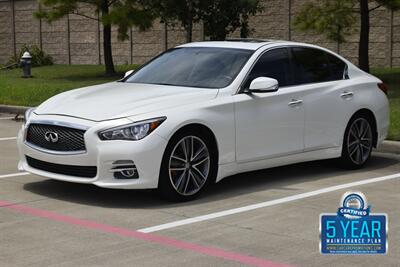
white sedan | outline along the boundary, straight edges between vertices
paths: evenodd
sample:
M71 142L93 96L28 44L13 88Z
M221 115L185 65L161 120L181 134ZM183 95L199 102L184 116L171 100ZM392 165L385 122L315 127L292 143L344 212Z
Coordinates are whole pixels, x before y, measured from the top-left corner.
M28 110L25 122L17 138L20 156L19 169L49 178L71 182L86 183L108 188L135 189L156 188L167 198L180 201L194 199L210 184L237 173L307 161L334 158L338 158L341 164L348 168L360 168L369 160L372 148L378 146L386 137L389 125L387 88L379 79L362 71L342 57L326 49L312 45L292 42L249 39L218 42L204 42L185 44L169 50L155 58L134 72L130 72L120 81L65 92L49 99L35 109Z

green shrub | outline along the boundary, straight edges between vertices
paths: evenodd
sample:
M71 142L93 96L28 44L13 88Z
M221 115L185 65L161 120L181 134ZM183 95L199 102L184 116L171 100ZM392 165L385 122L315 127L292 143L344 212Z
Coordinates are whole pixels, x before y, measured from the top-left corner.
M53 59L50 55L47 54L36 45L28 45L24 44L21 48L20 50L14 58L14 56L10 58L6 65L7 66L14 64L19 64L22 56L26 51L29 52L32 58L31 60L32 64L32 66L39 66L52 65L54 64Z

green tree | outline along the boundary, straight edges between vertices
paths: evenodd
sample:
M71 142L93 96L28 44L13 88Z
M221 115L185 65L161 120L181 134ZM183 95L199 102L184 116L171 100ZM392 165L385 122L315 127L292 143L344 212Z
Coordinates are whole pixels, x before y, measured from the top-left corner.
M199 13L200 13L199 18L204 22L204 27L205 35L210 37L211 40L225 40L227 35L233 32L240 27L240 33L241 37L245 38L249 36L251 31L249 27L248 20L250 15L254 15L257 13L262 11L263 9L259 0L204 0L206 1L201 1Z
M118 38L122 40L128 38L127 31L131 26L138 26L142 31L150 27L151 27L154 17L153 12L144 8L135 0L40 0L40 2L45 8L40 11L35 13L36 17L44 19L50 23L63 17L69 14L73 14L94 20L99 21L103 24L103 46L105 69L106 75L113 75L115 72L112 54L111 35L111 29L112 25L118 25ZM82 4L90 5L94 10L97 15L93 16L83 11Z
M161 20L161 22L165 23L168 25L174 25L178 23L183 27L186 33L186 42L191 42L192 40L193 24L200 20L199 14L199 10L200 0L140 0L140 3L153 11Z
M211 40L224 40L227 34L235 31L236 29L241 28L241 37L247 37L251 31L248 24L249 15L253 15L262 10L260 0L142 0L141 3L155 11L162 21L168 24L180 23L186 32L186 42L192 42L193 24L197 22L203 21L205 35L210 37Z
M394 10L400 9L400 0L376 0L372 1L366 0L323 0L318 2L311 2L304 5L294 22L295 27L300 30L307 31L311 30L324 35L329 39L335 41L339 44L345 41L345 37L353 32L358 17L360 18L359 56L359 67L369 73L369 54L370 13L381 7Z

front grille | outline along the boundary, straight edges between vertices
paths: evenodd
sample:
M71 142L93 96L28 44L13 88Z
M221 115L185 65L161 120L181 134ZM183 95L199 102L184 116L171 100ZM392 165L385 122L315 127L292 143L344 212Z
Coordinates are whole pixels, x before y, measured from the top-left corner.
M53 173L71 176L87 178L93 178L96 176L97 172L97 167L95 166L82 166L70 165L66 165L51 163L35 159L28 156L26 156L27 164L33 168Z
M63 152L86 151L84 140L84 136L85 130L83 130L72 128L55 125L39 124L30 124L27 132L26 141L31 144L35 146L49 150ZM57 135L57 139L52 139L46 140L46 133L49 138L49 133Z

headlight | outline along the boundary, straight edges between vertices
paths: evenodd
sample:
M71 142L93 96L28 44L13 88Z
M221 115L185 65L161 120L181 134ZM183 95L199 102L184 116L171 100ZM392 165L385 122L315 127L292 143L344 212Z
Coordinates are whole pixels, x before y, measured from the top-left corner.
M166 120L166 117L157 118L151 119L145 121L135 122L135 123L117 127L102 131L98 133L100 139L103 140L133 140L133 141L142 139L148 135L158 127L162 122Z
M34 112L35 108L30 108L25 111L24 119L24 123L26 123L33 112Z

